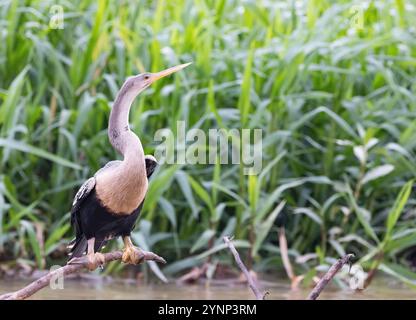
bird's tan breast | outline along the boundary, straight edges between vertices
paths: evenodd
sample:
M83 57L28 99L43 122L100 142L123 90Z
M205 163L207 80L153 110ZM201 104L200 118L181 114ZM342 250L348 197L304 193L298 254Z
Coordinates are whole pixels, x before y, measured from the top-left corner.
M117 170L114 169L103 172L96 175L96 194L103 206L113 213L119 215L130 215L142 202L146 194L148 186L148 182L146 174L140 170L123 170L124 168L118 166Z

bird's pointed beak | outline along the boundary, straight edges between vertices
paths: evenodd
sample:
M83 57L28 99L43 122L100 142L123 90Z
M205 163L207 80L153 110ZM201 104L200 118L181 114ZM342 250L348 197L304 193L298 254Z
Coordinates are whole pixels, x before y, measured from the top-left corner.
M175 66L159 72L157 73L152 73L151 76L151 81L152 83L158 80L171 74L181 70L193 63L191 62L189 63L183 64Z

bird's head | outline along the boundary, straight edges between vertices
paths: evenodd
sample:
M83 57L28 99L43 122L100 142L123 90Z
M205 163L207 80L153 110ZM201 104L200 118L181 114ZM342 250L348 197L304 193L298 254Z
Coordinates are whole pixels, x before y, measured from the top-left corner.
M178 65L156 73L144 73L134 76L128 78L125 84L128 88L128 90L137 94L141 92L148 87L153 83L158 80L171 74L181 70L189 65L193 62L189 63Z

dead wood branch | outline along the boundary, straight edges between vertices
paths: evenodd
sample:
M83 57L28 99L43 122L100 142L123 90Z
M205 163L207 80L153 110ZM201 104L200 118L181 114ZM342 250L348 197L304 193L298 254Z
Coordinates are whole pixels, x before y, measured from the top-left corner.
M255 281L250 273L242 261L238 252L229 237L225 236L223 240L228 246L233 255L238 266L244 274L250 287L254 294L257 300L264 300L267 293L263 294L260 291L257 286Z
M77 264L68 264L62 267L50 272L44 276L34 281L25 287L17 291L10 293L0 295L0 300L22 300L27 298L31 296L43 288L49 285L53 281L59 277L64 276L75 273L87 268L87 263L83 264ZM114 251L116 252L104 253L105 263L108 263L112 261L121 260L123 253L122 251ZM161 263L166 263L166 261L161 257L152 252L144 251L144 260L149 261L155 261Z
M355 255L352 254L348 254L343 257L342 258L337 260L330 268L327 272L320 280L316 285L309 295L308 294L307 300L316 300L327 285L341 268L347 263L349 263L350 259Z

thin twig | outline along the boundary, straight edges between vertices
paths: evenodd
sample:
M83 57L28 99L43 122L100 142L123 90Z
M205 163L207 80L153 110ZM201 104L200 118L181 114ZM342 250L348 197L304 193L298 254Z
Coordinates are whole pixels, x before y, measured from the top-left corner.
M184 275L180 277L177 281L179 283L190 283L198 280L205 274L206 274L208 267L208 263L205 263L201 266L203 267L195 267L191 269L192 270L188 272Z
M290 280L294 281L292 280L296 277L295 276L288 254L288 249L287 242L285 234L285 228L280 226L279 231L279 245L281 256L285 270Z
M341 268L347 263L351 260L350 259L355 255L351 254L348 254L343 257L335 262L327 272L320 280L316 285L309 295L308 294L307 300L316 300L327 285Z
M50 281L57 278L60 276L65 276L82 270L87 268L87 262L84 264L68 264L62 267L50 272L44 276L34 281L25 287L17 291L0 295L0 300L22 300L27 298L31 296L43 288L47 286L52 282ZM114 251L116 252L105 253L104 255L105 263L117 260L121 260L123 253L122 251ZM152 252L143 251L144 255L144 260L155 261L161 263L166 263L166 261L161 257Z
M283 264L284 267L287 275L291 281L291 289L293 290L297 289L300 282L304 279L304 275L297 276L294 272L289 257L288 252L287 239L286 241L285 229L284 227L280 227L278 233L279 243L279 247L282 260Z
M242 262L238 252L229 237L225 236L223 240L228 246L233 255L238 266L244 274L250 287L254 294L257 300L264 300L266 294L262 294L258 288L253 278L250 274L243 262Z

